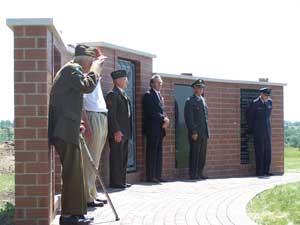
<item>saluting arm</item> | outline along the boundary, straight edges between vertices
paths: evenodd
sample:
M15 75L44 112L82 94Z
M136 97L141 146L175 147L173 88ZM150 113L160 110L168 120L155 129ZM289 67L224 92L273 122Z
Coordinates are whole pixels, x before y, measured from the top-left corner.
M78 68L75 68L69 67L71 75L70 78L70 83L72 86L74 88L81 91L83 93L91 93L95 88L97 84L101 74L103 62L104 62L104 59L98 59L93 62L90 71L87 75L84 75L82 71Z
M83 93L91 93L95 88L99 79L100 75L93 72L88 73L86 76L80 70L75 68L71 68L70 71L71 75L70 73L68 77L69 78L69 82L68 82L71 86L73 88Z

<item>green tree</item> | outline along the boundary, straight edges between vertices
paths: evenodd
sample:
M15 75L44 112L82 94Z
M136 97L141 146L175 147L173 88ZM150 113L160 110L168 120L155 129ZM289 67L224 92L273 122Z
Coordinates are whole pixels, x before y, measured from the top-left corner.
M292 147L299 148L300 150L300 122L295 122L285 121L284 127L285 139L285 145Z

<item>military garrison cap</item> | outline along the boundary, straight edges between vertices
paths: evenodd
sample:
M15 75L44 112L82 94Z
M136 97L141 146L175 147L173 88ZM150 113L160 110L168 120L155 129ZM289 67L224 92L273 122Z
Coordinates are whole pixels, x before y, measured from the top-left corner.
M111 74L112 79L117 79L123 77L127 77L127 73L126 70L116 70L118 71L113 71Z
M96 48L81 44L78 44L75 48L75 56L88 56L96 58L98 54L98 52Z
M205 83L204 80L200 79L196 80L193 84L192 82L191 87L197 86L204 87L205 87Z
M259 89L260 93L267 94L265 95L270 95L271 93L271 89L267 87L263 87Z

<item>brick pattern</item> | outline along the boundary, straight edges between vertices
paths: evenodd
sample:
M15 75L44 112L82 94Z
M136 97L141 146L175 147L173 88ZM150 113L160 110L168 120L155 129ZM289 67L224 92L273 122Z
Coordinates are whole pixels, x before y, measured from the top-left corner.
M244 176L253 175L255 172L255 166L251 164L240 165L240 89L258 89L260 85L251 85L216 82L207 82L205 93L206 100L209 110L209 124L211 135L208 144L207 159L204 173L211 177L221 177ZM168 179L175 179L180 177L184 178L188 178L188 169L175 169L175 121L174 106L175 98L168 93L173 93L175 84L185 84L189 85L193 82L189 80L178 79L163 77L164 85L162 93L165 98L166 111L171 121L171 126L167 131L167 135L164 141L163 176ZM272 118L272 161L271 170L275 173L282 174L284 171L284 156L283 152L284 148L283 113L283 87L277 86L271 86L272 90L273 107Z
M18 225L34 225L49 224L50 220L50 213L49 209L50 203L50 182L51 161L49 157L49 152L47 136L47 132L48 78L49 75L46 69L47 61L47 27L41 26L16 26L14 29L14 76L15 118L16 122L15 127L15 140L16 144L15 153L15 167L16 197L15 224Z
M70 57L64 49L61 42L45 26L15 26L14 31L14 46L15 116L16 198L15 224L27 224L34 225L49 224L55 212L53 201L55 193L59 193L61 189L61 167L59 159L53 148L49 149L47 137L47 126L49 93L52 83L53 75ZM209 141L206 167L204 172L209 176L213 177L228 176L246 176L254 173L254 165L240 165L240 88L247 88L258 89L259 85L251 85L215 82L207 82L206 98L209 109L209 124L211 131L211 137ZM137 171L127 174L128 182L136 182L145 180L145 144L142 132L142 97L149 87L149 80L152 75L152 59L147 57L108 48L102 48L103 53L109 57L105 63L101 83L105 95L112 87L111 72L117 69L117 62L118 58L134 61L136 68L136 98L134 103L136 107L136 143ZM163 77L164 85L162 92L165 100L166 111L171 121L171 126L167 130L167 135L164 140L163 165L163 178L172 180L187 177L187 169L175 169L175 128L174 97L169 93L173 93L175 84L191 84L190 80L178 79ZM272 87L274 107L272 117L272 139L273 150L272 171L276 173L284 173L284 162L283 154L284 147L283 122L283 88L278 86ZM108 184L109 172L109 148L107 143L100 162L101 175Z
M144 180L145 172L145 156L144 141L142 133L142 98L144 94L148 88L149 81L152 75L152 59L150 58L121 51L102 47L102 51L108 58L104 64L103 74L102 76L101 83L103 90L104 96L110 91L113 86L112 81L110 74L113 71L117 69L117 62L118 58L129 60L134 62L136 66L136 87L136 97L135 101L136 111L136 146L137 168L137 172L127 173L127 178L128 182L135 182L140 180ZM109 147L108 142L102 155L100 166L100 170L102 171L102 175L106 183L108 184L109 178Z
M140 183L121 191L110 190L110 194L111 198L120 218L120 221L114 221L114 216L109 205L88 212L89 216L93 216L95 219L94 224L121 225L154 225L158 224L171 225L194 225L199 224L208 225L255 225L256 223L249 218L247 214L247 205L249 201L259 193L279 185L300 181L299 173L290 173L283 176L272 176L267 179L263 179L255 177L233 178L200 180L191 182L190 180L178 180L174 182L170 182L158 184ZM59 225L59 216L57 216L51 225Z

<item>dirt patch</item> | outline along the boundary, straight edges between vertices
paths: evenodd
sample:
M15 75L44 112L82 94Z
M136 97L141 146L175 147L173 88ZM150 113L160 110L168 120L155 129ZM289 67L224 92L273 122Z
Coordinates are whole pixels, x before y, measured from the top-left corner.
M1 159L0 168L0 174L9 174L14 173L14 164L15 160L14 149L14 143L12 142L3 142L5 143L0 143L0 161Z

